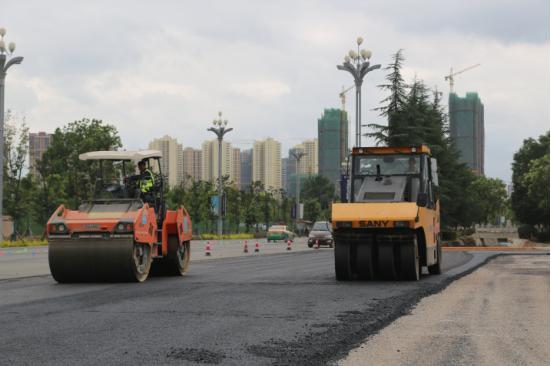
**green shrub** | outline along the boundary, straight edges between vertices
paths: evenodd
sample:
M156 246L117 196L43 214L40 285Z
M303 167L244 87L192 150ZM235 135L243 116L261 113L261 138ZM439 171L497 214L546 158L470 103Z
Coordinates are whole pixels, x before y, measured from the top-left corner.
M240 240L253 239L254 235L249 233L229 234L224 234L220 237L219 235L215 234L204 233L194 237L193 239L200 240L218 240L222 239L229 240Z
M550 241L550 234L549 230L542 230L544 231L537 232L536 237L538 242L545 243L549 243Z
M34 239L18 239L20 240L10 241L4 241L0 242L0 247L6 248L7 247L19 247L40 246L45 246L48 244L46 240Z
M457 240L458 235L456 231L442 231L441 234L441 239L444 241L453 241Z
M531 239L532 237L536 232L535 228L531 225L527 224L523 224L518 227L518 234L520 239Z

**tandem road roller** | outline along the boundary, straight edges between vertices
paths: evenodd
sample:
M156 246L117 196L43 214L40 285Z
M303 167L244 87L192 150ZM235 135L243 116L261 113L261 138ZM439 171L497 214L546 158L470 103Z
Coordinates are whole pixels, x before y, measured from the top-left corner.
M430 274L440 274L442 259L440 236L440 224L437 165L436 159L431 158L430 150L426 145L411 147L355 147L349 159L349 177L347 198L341 203L332 204L332 223L334 231L335 249L335 270L337 280L365 279L402 280L419 280L423 266L427 266Z
M188 270L190 256L190 242L192 234L192 223L184 206L174 210L166 210L164 198L164 179L161 170L161 152L156 150L142 151L95 151L79 155L80 160L89 162L91 171L98 170L98 176L90 179L95 198L81 204L76 210L71 210L62 205L58 207L49 220L46 227L49 247L49 264L52 277L59 282L133 281L141 282L147 279L150 273L181 276ZM140 178L149 173L149 186L140 186ZM136 164L142 165L142 175L126 175L134 172Z

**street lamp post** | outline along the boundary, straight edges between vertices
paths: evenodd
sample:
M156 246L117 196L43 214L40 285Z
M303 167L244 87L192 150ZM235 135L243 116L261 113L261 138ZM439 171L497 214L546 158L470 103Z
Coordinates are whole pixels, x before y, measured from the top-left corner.
M7 74L7 70L14 64L19 64L23 61L23 57L20 56L16 57L11 57L16 47L15 42L9 42L7 50L4 38L6 32L5 28L0 28L0 162L2 166L0 166L0 238L3 238L3 168L2 168L4 160L4 92L5 78Z
M296 195L296 206L295 212L296 220L295 224L298 229L298 222L300 214L300 183L299 166L301 158L307 154L304 151L296 150L292 152L291 151L291 155L296 161Z
M355 82L356 92L356 133L355 146L357 147L361 146L361 88L364 76L369 72L376 69L378 69L382 66L379 64L370 66L371 51L364 49L360 50L360 46L363 42L363 38L359 37L357 39L357 52L351 49L345 57L342 65L337 65L337 69L347 71L353 76Z
M222 112L218 112L218 119L213 120L213 127L209 128L208 131L212 131L216 134L218 141L218 234L221 239L222 233L222 201L223 197L222 176L222 143L224 135L229 132L233 130L233 128L227 128L228 120L222 120Z

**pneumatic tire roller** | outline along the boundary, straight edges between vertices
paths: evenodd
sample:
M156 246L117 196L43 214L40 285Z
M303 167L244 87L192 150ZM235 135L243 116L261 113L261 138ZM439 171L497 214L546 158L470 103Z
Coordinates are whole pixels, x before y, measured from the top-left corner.
M341 202L332 204L332 221L335 246L335 272L337 280L342 281L358 279L365 280L420 280L422 267L426 266L430 274L441 274L442 252L440 238L440 205L438 187L437 160L432 158L428 145L407 147L358 147L354 148L348 162L349 189L344 192Z

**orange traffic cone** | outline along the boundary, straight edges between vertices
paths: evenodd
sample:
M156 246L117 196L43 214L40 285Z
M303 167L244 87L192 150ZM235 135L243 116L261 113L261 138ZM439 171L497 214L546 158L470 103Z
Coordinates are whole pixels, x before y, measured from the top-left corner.
M255 248L254 251L258 253L260 250L260 246L258 242L258 240L255 244Z
M289 251L292 250L292 242L293 241L289 240L287 242L287 248L285 248Z
M205 247L205 255L207 256L211 256L211 246L210 242L207 242L206 246Z
M247 241L244 242L243 251L244 253L248 253L248 245Z

